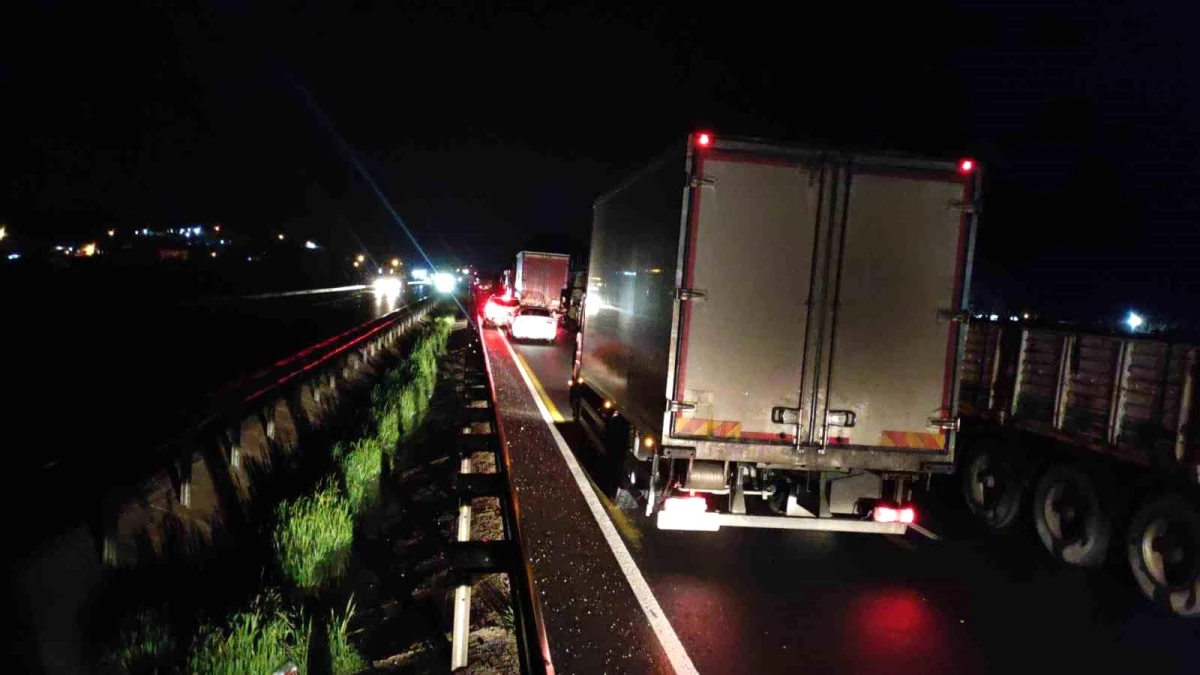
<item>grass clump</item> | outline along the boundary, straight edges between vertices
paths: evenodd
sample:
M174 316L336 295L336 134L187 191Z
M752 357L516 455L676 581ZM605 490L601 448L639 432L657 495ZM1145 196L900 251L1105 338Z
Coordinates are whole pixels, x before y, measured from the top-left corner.
M349 451L345 452L340 456L339 465L346 491L346 496L352 513L359 514L371 506L377 498L382 467L383 446L380 440L374 437L366 437L355 442Z
M117 644L102 659L103 672L124 673L151 673L168 670L175 654L176 645L169 626L158 612L151 610L142 610L126 620L120 630L117 639Z
M400 412L396 406L389 406L383 414L377 417L377 438L380 445L389 455L393 454L400 437Z
M240 675L252 673L272 673L290 661L303 666L307 663L311 623L302 616L282 611L277 595L268 593L255 598L249 609L233 615L221 626L206 625L201 628L188 663L188 672L218 675Z
M425 404L415 386L405 386L400 395L399 410L401 436L406 439L410 438L415 432L423 417Z
M366 664L361 655L350 641L352 631L348 628L356 610L352 598L347 603L345 610L340 617L331 609L328 630L327 646L330 660L330 672L334 675L352 675L361 671L365 668Z
M283 575L302 591L311 592L336 584L345 572L353 539L354 523L351 502L337 491L335 486L327 483L313 495L282 503L277 510L277 522L273 537L276 558Z

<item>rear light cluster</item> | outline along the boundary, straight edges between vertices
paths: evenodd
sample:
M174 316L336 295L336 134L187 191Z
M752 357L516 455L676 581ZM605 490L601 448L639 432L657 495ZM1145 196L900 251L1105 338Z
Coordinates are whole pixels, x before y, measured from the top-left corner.
M707 511L707 503L704 497L692 495L693 496L686 496L670 497L665 500L663 507L665 511L676 513L703 513Z
M878 504L874 507L873 514L874 522L885 523L892 523L911 524L915 522L916 516L915 509L910 505L898 507L882 504Z

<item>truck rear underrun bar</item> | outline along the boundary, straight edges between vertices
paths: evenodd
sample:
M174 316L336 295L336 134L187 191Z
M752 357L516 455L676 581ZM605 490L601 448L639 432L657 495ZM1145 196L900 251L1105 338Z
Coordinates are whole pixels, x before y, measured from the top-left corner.
M657 528L666 530L716 531L723 527L806 530L901 535L905 534L909 526L898 522L881 522L832 518L747 515L714 512L696 513L676 513L669 511L659 511L657 515Z

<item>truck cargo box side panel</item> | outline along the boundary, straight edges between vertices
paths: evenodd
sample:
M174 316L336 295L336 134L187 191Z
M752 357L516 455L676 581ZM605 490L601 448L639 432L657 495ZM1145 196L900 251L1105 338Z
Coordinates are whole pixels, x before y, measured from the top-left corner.
M645 429L660 429L666 402L666 387L680 231L680 221L686 177L684 152L678 151L664 157L611 194L596 201L585 303L580 375L596 390L615 401L619 411Z
M684 285L704 294L702 298L684 301L676 399L695 404L695 409L681 413L673 420L674 437L733 439L763 443L794 444L795 424L776 424L771 421L772 407L795 408L799 405L804 336L819 185L819 168L733 157L707 157L698 168L705 186L693 189L693 211L697 216L690 232Z
M910 178L891 175L856 174L852 180L843 238L829 380L828 410L850 410L855 416L854 427L829 427L826 436L848 444L936 451L945 449L948 436L929 424L931 419L950 417L952 379L958 366L948 355L957 345L957 325L938 318L937 310L957 308L965 245L961 210L952 206L965 198L963 184L949 180Z

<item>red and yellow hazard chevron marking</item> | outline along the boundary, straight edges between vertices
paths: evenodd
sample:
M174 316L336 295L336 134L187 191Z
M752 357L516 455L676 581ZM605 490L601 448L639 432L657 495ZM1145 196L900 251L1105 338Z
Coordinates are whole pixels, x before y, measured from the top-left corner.
M695 436L729 438L740 438L742 434L742 423L734 421L727 421L698 418L687 418L676 416L674 433L683 436Z
M877 446L891 447L914 448L932 450L939 450L944 449L946 440L943 433L894 431L886 430L881 433Z

